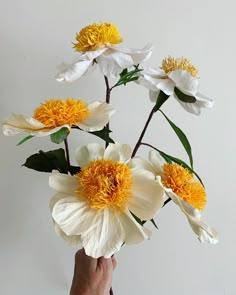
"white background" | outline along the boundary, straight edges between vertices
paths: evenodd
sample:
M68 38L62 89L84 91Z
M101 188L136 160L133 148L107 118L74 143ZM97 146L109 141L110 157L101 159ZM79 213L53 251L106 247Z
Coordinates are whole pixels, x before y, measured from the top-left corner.
M97 99L103 100L105 96L105 84L98 70L72 84L60 84L54 80L59 64L75 60L78 55L72 49L75 33L92 22L109 21L117 25L124 40L124 46L140 48L150 41L156 47L149 64L159 66L163 58L169 55L187 57L200 69L200 91L215 100L215 108L203 111L200 117L189 114L173 99L168 101L163 109L170 118L185 131L192 145L196 169L204 181L208 195L208 204L203 214L205 219L220 232L220 243L215 246L199 243L185 218L174 204L169 204L155 218L159 230L153 229L152 239L136 246L125 246L116 256L118 263L113 280L113 287L116 295L136 294L161 295L179 294L184 295L236 295L235 273L236 211L235 184L235 153L236 149L235 132L235 54L236 50L235 31L235 2L231 0L218 1L204 0L193 1L189 0L167 1L156 0L136 1L132 0L126 1L32 0L1 0L0 19L1 45L0 82L1 103L0 114L1 119L9 117L12 112L31 115L36 107L46 99L71 97L82 98L89 102ZM1 149L0 158L0 174L1 178L0 195L0 294L9 295L19 294L30 295L68 295L72 276L75 249L68 246L55 235L48 207L49 200L54 192L48 188L48 175L21 167L27 157L41 149L45 151L56 148L48 138L34 139L16 148L16 144L25 136L21 135L7 138L0 134ZM112 118L113 139L134 146L140 131L152 107L146 89L133 84L113 91L112 102L118 113ZM158 113L154 118L146 135L146 140L169 153L187 161L185 152L167 123ZM70 138L71 158L77 145L95 141L93 136L74 132ZM143 147L138 153L146 157L148 150Z

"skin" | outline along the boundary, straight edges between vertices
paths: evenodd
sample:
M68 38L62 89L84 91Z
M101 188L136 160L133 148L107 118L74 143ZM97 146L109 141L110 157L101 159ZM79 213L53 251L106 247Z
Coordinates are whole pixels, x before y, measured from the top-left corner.
M113 271L116 266L116 261L114 257L106 259L103 257L96 259L86 255L86 254L83 248L76 253L75 257L75 261L74 274L71 288L70 295L109 295L109 291L111 287L112 279L112 275Z

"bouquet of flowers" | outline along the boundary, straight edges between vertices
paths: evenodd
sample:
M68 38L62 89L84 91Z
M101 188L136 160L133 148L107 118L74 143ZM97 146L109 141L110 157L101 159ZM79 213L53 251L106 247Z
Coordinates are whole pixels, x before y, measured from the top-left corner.
M198 71L187 58L166 57L159 68L153 68L145 65L154 48L149 44L142 49L132 49L118 46L123 41L115 24L103 22L99 24L94 23L85 27L77 34L74 49L79 52L78 60L61 71L55 78L60 82L72 82L88 74L97 66L104 77L106 89L105 100L87 104L84 100L71 98L61 99L49 99L36 108L31 117L13 113L10 118L3 121L3 133L8 136L23 132L28 135L18 144L22 144L34 137L50 136L51 141L56 144L64 143L64 147L49 151L40 151L27 159L23 166L42 172L50 172L49 185L56 191L50 202L50 206L55 232L69 244L83 247L87 255L97 258L103 256L108 258L121 249L124 244L137 244L151 237L151 232L144 224L150 220L156 227L154 218L158 211L170 201L174 202L186 217L193 231L201 242L206 241L214 245L218 240L218 232L203 221L201 213L206 204L206 192L201 179L194 169L191 146L185 134L160 108L169 99L176 99L187 112L199 115L202 109L212 107L214 102L198 91L199 86ZM150 114L146 121L134 147L115 141L115 135L111 134L110 117L115 113L111 103L111 94L117 87L133 84L148 88L150 100ZM152 118L158 112L162 114L182 144L189 158L189 164L164 152L149 142L144 141L144 136ZM68 138L72 131L87 132L100 138L102 143L91 143L77 148L75 155L77 166L71 165ZM150 150L148 159L138 156L139 146L145 146ZM111 81L115 81L111 86Z

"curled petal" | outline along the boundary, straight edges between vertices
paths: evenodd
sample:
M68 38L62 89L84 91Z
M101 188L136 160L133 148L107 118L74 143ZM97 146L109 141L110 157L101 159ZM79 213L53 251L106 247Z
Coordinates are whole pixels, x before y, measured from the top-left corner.
M69 129L70 129L70 126L66 124L62 126L51 128L46 126L42 123L32 117L28 117L26 116L13 113L11 118L7 119L3 121L3 131L4 135L9 136L10 136L23 132L28 133L28 134L40 137L49 135L54 133L58 131L62 128L65 127Z
M87 165L91 161L102 159L104 155L105 149L100 144L96 143L92 143L85 146L81 146L78 148L77 149L75 155L76 160L80 167L83 167Z
M124 163L129 161L130 160L132 151L130 146L127 144L120 144L118 143L112 144L113 143L109 144L105 151L104 158L107 159L112 159L113 161L124 162Z
M91 132L100 130L104 128L104 127L108 122L110 117L114 112L114 110L110 104L99 102L95 102L87 106L89 107L88 108L89 114L88 118L77 124L80 128L86 131L90 131Z

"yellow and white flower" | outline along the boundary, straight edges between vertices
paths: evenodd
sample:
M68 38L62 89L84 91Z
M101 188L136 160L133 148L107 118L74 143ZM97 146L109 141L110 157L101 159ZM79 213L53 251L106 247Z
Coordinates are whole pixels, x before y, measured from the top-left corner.
M198 237L198 239L202 242L206 241L212 244L216 244L218 241L218 234L216 230L205 223L202 219L200 211L202 211L206 204L206 193L204 188L200 182L194 179L194 175L190 173L188 169L184 168L180 165L175 163L166 163L159 154L155 151L151 150L149 154L149 160L152 165L146 168L156 175L159 183L161 176L161 184L162 184L166 194L169 197L173 200L175 204L179 206L181 210L186 216L194 232Z
M142 85L149 89L149 94L151 101L156 102L159 92L162 91L169 96L173 96L182 106L186 110L191 113L198 115L200 114L202 108L211 108L215 102L204 95L198 92L199 84L198 74L198 70L192 65L188 59L184 58L178 58L168 57L162 61L162 66L158 69L150 68L145 68L141 73L137 83ZM179 91L186 95L183 99Z
M163 203L164 191L162 186L155 180L155 176L152 172L148 171L139 165L140 161L134 158L131 160L131 149L127 144L110 144L105 150L103 146L96 144L90 144L78 148L76 152L76 159L81 169L79 173L73 176L59 173L54 173L50 176L49 185L58 193L52 198L50 206L52 211L52 216L55 223L55 231L70 244L80 243L88 255L96 258L101 256L108 257L119 251L123 243L130 244L135 244L141 242L145 239L150 237L151 233L150 231L136 222L131 212L142 220L148 220L152 219L157 211L162 207Z
M121 73L123 69L139 64L147 60L150 56L152 52L152 46L148 45L141 50L137 49L122 48L117 45L123 41L117 28L114 24L101 22L101 24L92 24L83 28L76 36L77 43L74 44L74 49L81 53L77 61L74 63L68 66L55 77L60 82L64 81L67 82L72 82L86 74L91 68L94 68L97 63L103 75L112 78L116 77Z
M12 114L12 117L3 121L3 131L6 136L13 135L21 132L25 132L31 135L38 136L45 136L56 132L64 127L71 129L71 126L75 125L86 131L97 131L103 129L114 111L110 104L96 101L88 105L83 100L76 100L72 98L69 98L65 100L59 99L54 99L48 100L38 108L36 108L32 117L16 114Z

